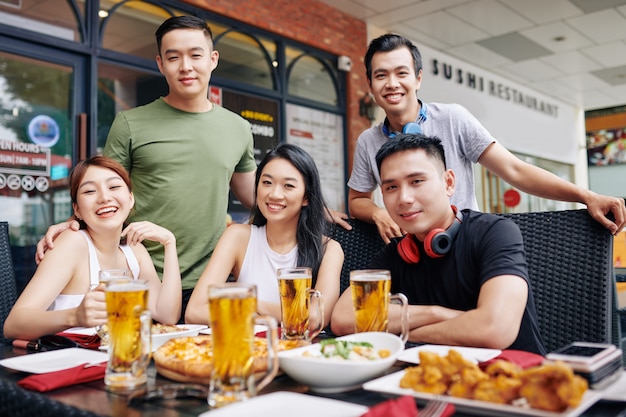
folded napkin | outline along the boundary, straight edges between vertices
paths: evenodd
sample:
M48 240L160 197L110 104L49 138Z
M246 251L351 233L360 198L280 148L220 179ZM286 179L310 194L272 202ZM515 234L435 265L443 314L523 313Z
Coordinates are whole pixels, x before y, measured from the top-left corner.
M59 371L32 375L25 378L19 381L18 385L24 388L40 392L45 392L64 387L92 381L104 378L106 367L106 362L99 364L84 364L71 368Z
M398 398L385 401L372 407L364 414L360 417L414 417L418 416L418 412L414 397L410 396L403 396Z
M100 345L100 337L96 334L85 334L66 332L60 332L56 334L59 336L65 337L77 343L81 347L95 350L99 349Z
M263 330L263 331L256 332L255 335L256 337L265 338L267 337L267 331ZM280 340L281 337L281 327L277 328L277 336Z
M509 350L503 350L501 354L490 360L480 363L479 366L484 369L490 364L495 361L499 359L508 361L518 365L523 369L535 366L541 365L544 359L541 355L525 351L508 349Z

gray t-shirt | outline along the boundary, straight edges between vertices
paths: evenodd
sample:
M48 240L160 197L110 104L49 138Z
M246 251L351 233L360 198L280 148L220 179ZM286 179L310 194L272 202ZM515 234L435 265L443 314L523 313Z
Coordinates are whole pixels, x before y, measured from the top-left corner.
M459 104L425 103L427 111L427 119L421 124L424 135L439 138L442 142L444 148L447 168L452 169L456 176L456 183L455 192L451 199L451 203L461 209L469 209L478 210L478 204L475 196L473 166L487 147L496 140L469 111ZM347 185L352 189L359 192L373 192L381 182L375 159L376 153L389 138L383 131L383 124L381 123L366 130L359 136L354 156L352 172Z

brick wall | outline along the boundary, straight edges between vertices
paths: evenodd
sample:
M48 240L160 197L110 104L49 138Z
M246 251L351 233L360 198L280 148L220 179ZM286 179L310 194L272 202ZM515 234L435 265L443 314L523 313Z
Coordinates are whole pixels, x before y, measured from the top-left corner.
M349 56L353 63L351 72L347 74L346 97L347 108L348 174L351 170L352 158L357 137L364 130L370 126L370 122L359 114L359 100L368 90L363 59L368 43L365 23L325 4L314 0L184 0L184 2L245 23L333 54Z

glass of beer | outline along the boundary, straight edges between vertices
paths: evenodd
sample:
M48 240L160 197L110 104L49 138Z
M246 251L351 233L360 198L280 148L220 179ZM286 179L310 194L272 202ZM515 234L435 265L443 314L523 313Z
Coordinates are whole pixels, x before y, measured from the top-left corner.
M210 380L208 402L210 407L219 407L251 398L261 389L273 380L278 371L277 336L276 320L268 316L257 316L257 285L234 283L225 283L220 285L210 285L208 291L210 322L213 346L213 367ZM266 334L268 370L259 377L259 382L255 382L254 363L254 323L268 325Z
M389 271L385 270L355 270L350 272L350 284L354 310L355 314L355 332L387 332L388 326L388 308L390 303L396 303L401 305L401 322L402 330L401 337L405 344L408 339L408 299L402 294L390 294L391 284L391 276Z
M291 268L278 268L278 278L281 308L281 338L291 340L304 340L309 342L321 332L324 321L324 307L322 301L322 295L319 291L312 289L312 272L310 267L293 267Z
M105 290L108 321L109 358L105 375L105 383L110 390L125 390L134 389L145 384L147 380L146 370L149 364L151 352L151 317L148 308L148 282L143 280L113 279L108 281Z
M116 280L123 279L132 280L133 278L132 272L128 269L121 269L108 269L99 271L99 283L95 285L91 284L91 290L95 289L99 287L104 288L107 282L112 280ZM100 338L101 346L108 346L108 332L107 325L96 326L96 332Z

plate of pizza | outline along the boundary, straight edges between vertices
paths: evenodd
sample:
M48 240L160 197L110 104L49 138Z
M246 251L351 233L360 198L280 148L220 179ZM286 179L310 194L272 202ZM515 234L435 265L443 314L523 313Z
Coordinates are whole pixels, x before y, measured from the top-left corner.
M209 384L212 367L212 337L208 335L200 335L198 336L173 338L167 341L153 353L154 362L158 373L163 376L174 381L190 383ZM254 337L254 361L253 366L254 372L264 372L268 366L267 343L266 338ZM307 342L294 340L278 340L278 351L293 349L302 346Z
M206 329L207 325L188 324L166 325L158 323L153 323L151 328L152 340L152 350L154 351L157 349L170 339L187 336L197 336L201 330Z

